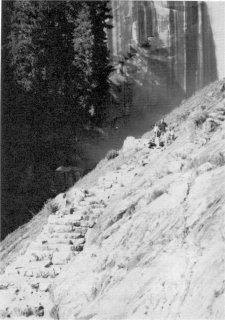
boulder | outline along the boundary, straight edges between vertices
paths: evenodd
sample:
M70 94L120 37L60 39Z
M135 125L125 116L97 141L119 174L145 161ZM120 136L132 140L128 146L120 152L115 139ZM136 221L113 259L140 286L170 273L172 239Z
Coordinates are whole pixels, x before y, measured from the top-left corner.
M125 152L136 148L139 150L145 147L148 147L148 143L149 143L148 139L136 139L133 137L127 137L124 142L122 150Z
M41 282L39 285L39 290L43 292L47 292L49 288L49 283L47 282Z
M55 265L62 265L67 264L67 263L71 258L71 254L69 250L64 250L66 251L54 252L52 258L52 263Z
M136 145L137 147L137 140L133 137L127 137L124 142L122 150L125 152L127 151L135 148Z

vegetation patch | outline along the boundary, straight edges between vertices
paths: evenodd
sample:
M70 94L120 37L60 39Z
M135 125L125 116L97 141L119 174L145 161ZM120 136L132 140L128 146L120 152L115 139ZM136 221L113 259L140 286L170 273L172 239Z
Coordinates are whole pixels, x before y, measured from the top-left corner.
M225 157L223 153L221 152L220 151L217 155L213 156L210 160L210 162L216 166L216 167L220 167L225 165Z
M190 114L190 112L186 111L188 112L181 113L183 114L178 114L176 118L176 123L179 125L187 119Z
M59 206L52 200L48 200L50 201L47 201L46 205L47 211L48 209L49 214L54 214L59 210Z
M28 306L21 312L21 316L22 315L26 317L32 316L34 313L31 307L29 306Z
M201 126L202 126L202 125L206 120L209 117L208 112L204 111L203 112L199 112L193 115L193 119L192 117L195 127L197 127L197 128Z
M207 162L209 162L209 157L207 155L203 155L201 156L190 161L191 162L187 165L187 169L195 169L199 167L201 165Z
M151 203L153 201L158 198L165 193L166 193L166 190L164 189L155 189L151 194L149 200L147 204Z
M207 162L208 162L215 166L216 167L220 167L224 165L225 165L225 157L223 153L221 152L217 153L219 154L214 155L210 155L206 154L202 155L199 157L192 160L187 167L189 169L195 169L202 165L203 164Z
M50 315L53 319L58 320L59 318L59 309L58 305L54 305L50 312Z
M131 259L130 260L127 265L127 269L130 270L131 270L137 266L145 256L145 253L143 252L141 252L139 253Z
M106 156L107 160L110 160L116 158L119 154L120 153L116 150L113 149L109 151Z

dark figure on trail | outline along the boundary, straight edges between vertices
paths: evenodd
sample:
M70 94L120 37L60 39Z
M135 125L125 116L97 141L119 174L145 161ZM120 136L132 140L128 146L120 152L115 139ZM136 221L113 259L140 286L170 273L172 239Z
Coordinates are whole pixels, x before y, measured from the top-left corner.
M156 143L152 140L154 139L150 140L149 144L148 145L149 148L152 149L156 147Z
M160 132L159 125L157 124L155 124L154 128L153 131L154 129L154 134L155 138L158 137L160 137L161 133Z
M165 121L163 120L165 119L162 119L159 125L159 128L162 133L165 133L166 131L167 125Z

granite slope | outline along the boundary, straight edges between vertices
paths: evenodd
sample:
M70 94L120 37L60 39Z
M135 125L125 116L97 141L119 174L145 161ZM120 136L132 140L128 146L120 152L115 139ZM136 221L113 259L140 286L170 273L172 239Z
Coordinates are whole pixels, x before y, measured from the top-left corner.
M140 139L129 137L125 140L118 157L112 160L102 160L95 170L78 182L74 187L47 203L44 210L48 212L48 217L44 225L23 251L14 248L11 259L5 259L6 244L2 242L2 272L0 276L1 316L16 319L28 317L31 319L36 317L62 319L223 319L225 315L224 299L225 279L224 249L225 244L224 225L225 199L225 108L224 81L219 81L210 85L189 99L165 118L168 124L175 126L176 140L163 148L149 150L148 143L153 134L149 132ZM10 249L6 253L10 257Z

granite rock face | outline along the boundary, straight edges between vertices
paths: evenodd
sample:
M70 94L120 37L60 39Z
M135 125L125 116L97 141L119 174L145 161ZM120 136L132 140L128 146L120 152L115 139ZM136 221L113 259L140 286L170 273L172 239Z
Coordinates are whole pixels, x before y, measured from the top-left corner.
M117 75L112 76L114 83L120 83L124 92L121 96L131 95L130 100L134 108L143 109L155 104L163 102L169 102L173 103L183 96L188 96L205 85L217 79L218 73L222 78L225 74L225 68L223 58L221 54L225 48L225 41L220 33L224 34L225 25L222 13L225 9L225 3L216 3L168 1L124 1L117 0L111 1L113 29L109 30L108 41L112 58L117 68ZM219 19L220 26L214 22Z

